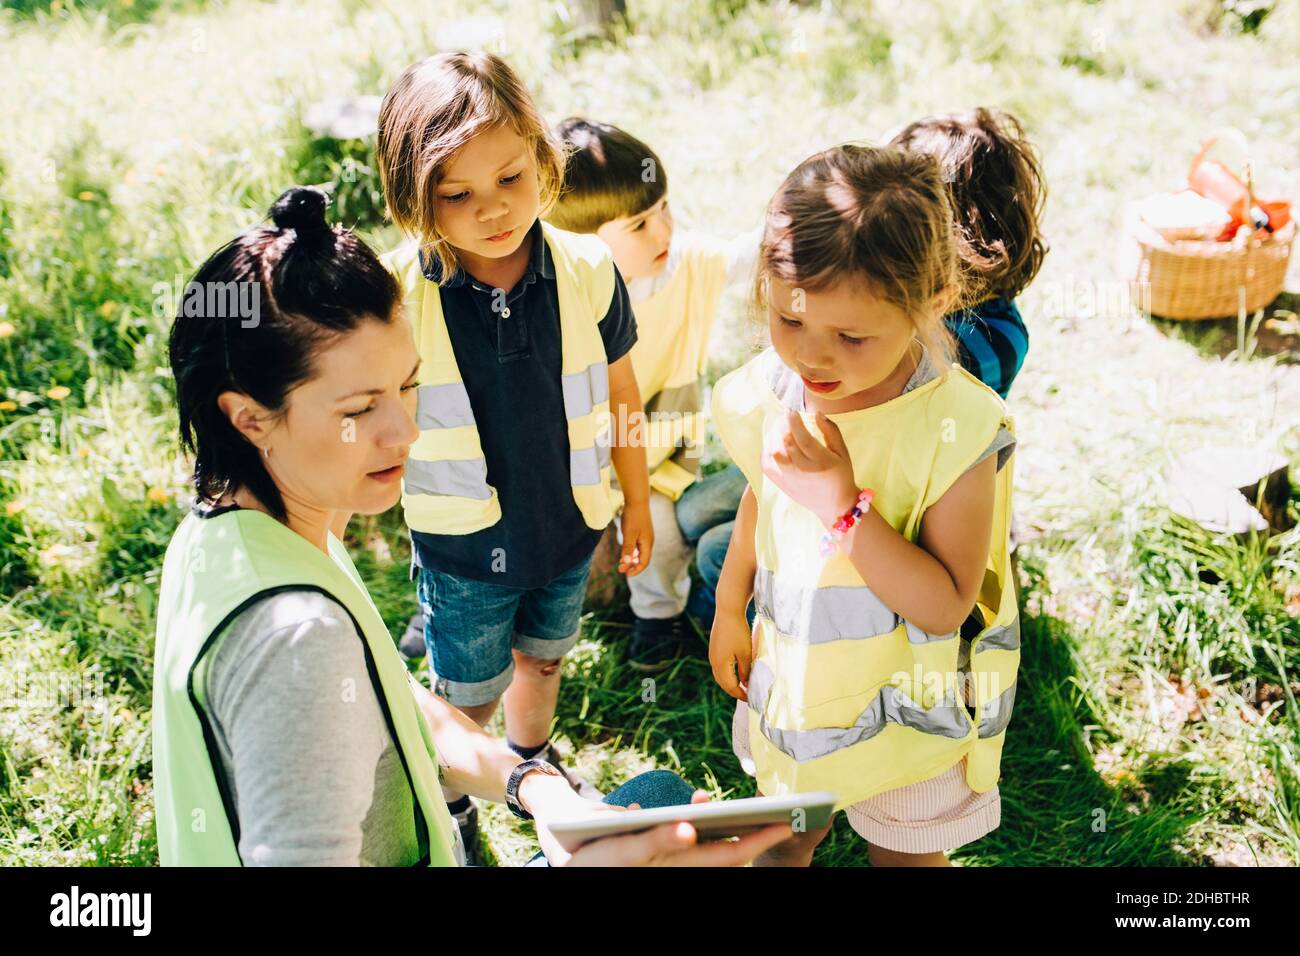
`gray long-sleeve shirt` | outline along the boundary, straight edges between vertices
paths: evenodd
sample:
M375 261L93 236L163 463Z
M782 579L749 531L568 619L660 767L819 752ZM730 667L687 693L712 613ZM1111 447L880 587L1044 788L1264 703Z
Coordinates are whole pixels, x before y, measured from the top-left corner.
M317 591L288 591L257 601L232 621L207 670L205 689L223 771L231 790L240 826L239 853L246 865L411 865L421 858L414 821L414 798L367 671L361 638L343 606Z

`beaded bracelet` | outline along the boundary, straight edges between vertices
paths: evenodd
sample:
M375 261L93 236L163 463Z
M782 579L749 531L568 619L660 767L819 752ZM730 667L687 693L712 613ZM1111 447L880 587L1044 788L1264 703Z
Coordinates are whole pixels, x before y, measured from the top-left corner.
M839 549L839 540L858 523L862 515L868 511L875 493L872 489L863 489L859 493L853 507L843 515L836 519L830 530L822 536L819 550L822 557L829 557Z

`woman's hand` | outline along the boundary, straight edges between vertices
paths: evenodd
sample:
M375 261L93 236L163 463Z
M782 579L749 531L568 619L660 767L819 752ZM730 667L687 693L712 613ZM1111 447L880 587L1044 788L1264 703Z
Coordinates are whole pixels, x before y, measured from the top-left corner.
M697 830L687 822L664 824L643 832L594 840L569 853L555 844L553 852L543 843L547 858L555 866L699 866L703 867L744 866L761 853L793 835L788 824L774 825L744 836L735 841L714 841L699 845ZM585 801L593 808L591 812L618 811L624 809ZM709 802L706 791L696 790L691 803ZM632 804L626 809L639 809L638 805Z
M652 552L654 535L648 498L646 501L625 503L620 519L623 544L618 570L629 577L639 574L648 564Z
M824 446L810 433L797 412L790 411L784 419L776 419L766 431L762 463L764 475L793 500L816 514L826 528L830 528L834 521L853 507L858 495L850 455L838 427L821 412L816 413L816 421L826 441Z
M547 859L554 865L561 865L568 860L569 854L556 840L547 826L549 820L572 819L615 812L625 812L626 808L581 797L563 778L535 772L525 775L520 782L519 798L522 805L533 815L540 846Z
M747 687L753 652L753 634L743 612L737 614L718 607L710 635L709 658L715 680L726 693L740 700L747 700Z

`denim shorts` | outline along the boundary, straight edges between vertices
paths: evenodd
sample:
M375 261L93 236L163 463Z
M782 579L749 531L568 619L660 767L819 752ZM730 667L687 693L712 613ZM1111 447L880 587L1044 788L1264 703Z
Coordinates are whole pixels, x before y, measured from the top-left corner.
M511 587L420 567L417 592L425 623L424 635L434 679L433 691L456 706L465 707L488 703L500 697L511 682L515 665L512 650L543 660L560 658L574 646L580 635L580 621L592 555L538 589Z

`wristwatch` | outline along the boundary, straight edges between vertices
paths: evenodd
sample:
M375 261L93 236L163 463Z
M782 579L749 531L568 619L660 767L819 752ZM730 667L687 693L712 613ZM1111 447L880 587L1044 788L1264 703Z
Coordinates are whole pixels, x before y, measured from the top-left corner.
M521 782L525 775L531 772L536 771L553 776L562 777L561 771L546 761L533 758L522 762L515 766L508 779L505 790L505 803L512 813L521 819L528 820L533 818L533 814L524 808L519 802L518 791Z

